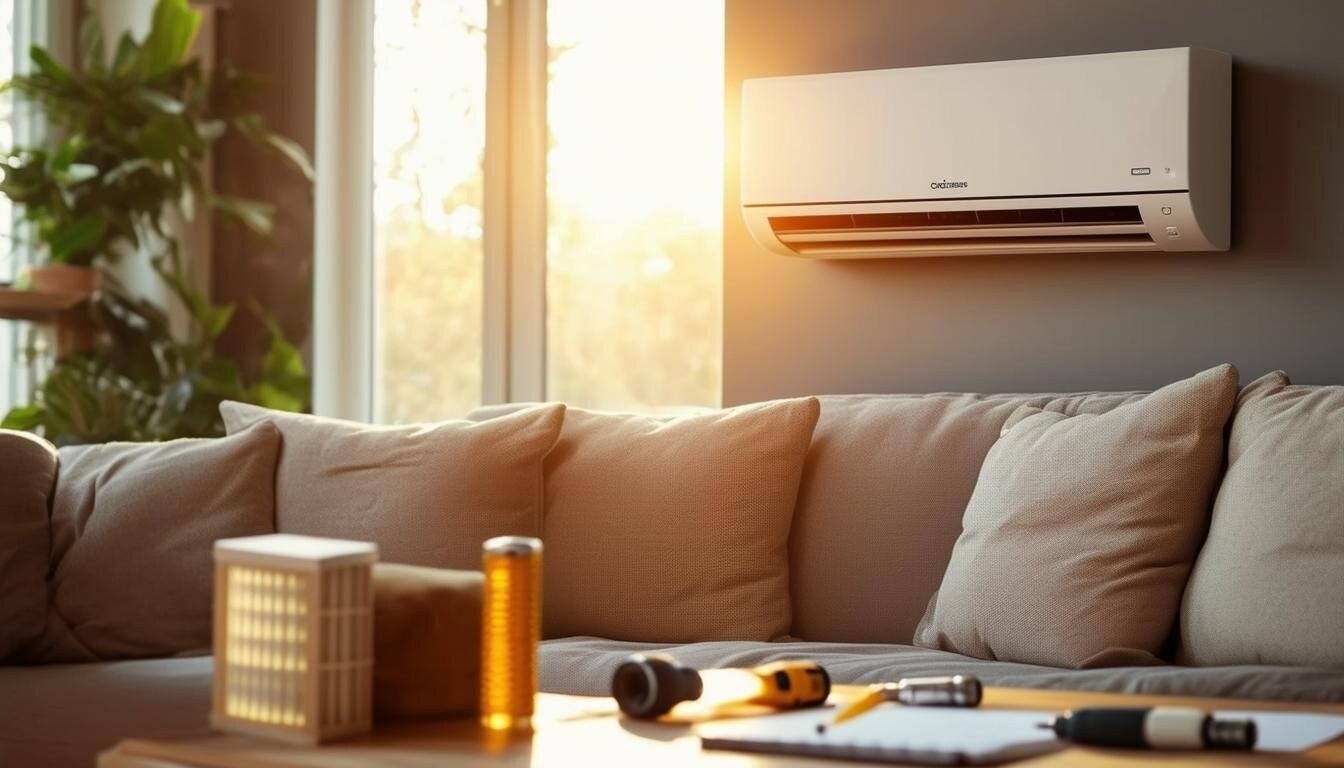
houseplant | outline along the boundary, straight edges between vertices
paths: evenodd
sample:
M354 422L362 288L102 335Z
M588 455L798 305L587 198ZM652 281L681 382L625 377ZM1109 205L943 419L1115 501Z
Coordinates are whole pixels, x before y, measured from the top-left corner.
M164 439L221 434L218 401L233 398L291 411L307 408L309 382L298 352L265 316L272 338L258 374L246 380L239 362L216 353L215 342L233 320L235 305L216 305L190 283L173 221L209 208L265 238L270 232L275 211L265 203L215 194L201 170L211 144L233 131L268 147L311 180L310 160L296 144L269 131L260 117L246 108L258 80L222 65L208 78L198 58L189 54L201 17L185 0L158 0L148 34L140 41L125 33L109 51L95 14L89 13L80 34L81 66L65 67L40 46L31 48L32 72L14 78L3 86L39 109L52 140L43 146L16 147L0 160L0 191L17 205L36 257L44 265L96 271L100 285L89 310L98 332L92 348L58 358L30 403L12 410L3 421L5 427L36 430L58 443ZM188 327L174 331L169 310L125 290L109 267L125 259L145 259L169 290Z

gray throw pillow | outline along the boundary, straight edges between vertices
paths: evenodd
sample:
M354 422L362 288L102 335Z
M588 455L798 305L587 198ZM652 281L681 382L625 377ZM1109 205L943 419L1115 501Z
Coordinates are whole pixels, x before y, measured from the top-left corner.
M1224 456L1223 431L1237 393L1237 372L1224 364L1102 414L1065 415L1027 407L1014 416L984 462L944 579L916 633L916 644L982 658L1075 668L1156 663L1175 622L1182 593L1205 531L1210 500Z
M1194 665L1262 664L1344 668L1344 387L1292 385L1282 372L1274 372L1248 385L1240 394L1228 441L1228 466L1214 506L1209 533L1190 578L1182 604L1179 662Z
M50 607L45 634L25 656L27 663L68 662L145 657L208 651L211 643L213 543L217 539L274 532L274 475L279 445L279 431L265 423L234 436L217 439L188 439L157 443L116 443L62 448L51 522L52 537Z
M277 528L279 532L368 541L378 544L380 561L440 568L480 570L482 542L497 535L540 536L542 528L543 461L559 439L566 409L559 404L529 408L488 422L450 421L426 424L380 426L269 410L234 401L220 404L226 427L231 434L263 422L273 423L283 434L276 480Z

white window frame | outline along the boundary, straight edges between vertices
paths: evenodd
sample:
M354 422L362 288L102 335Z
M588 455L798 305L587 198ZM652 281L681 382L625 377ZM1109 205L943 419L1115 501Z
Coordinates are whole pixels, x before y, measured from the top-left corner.
M548 49L545 0L487 0L486 66L486 126L483 216L482 404L544 400L546 392L546 104ZM372 208L373 180L373 0L318 3L316 161L313 360L315 414L370 422L374 416L374 333L376 314Z
M21 73L30 71L29 48L35 44L44 45L59 61L72 62L76 54L77 0L48 0L41 2L14 1L12 72ZM23 363L21 355L32 327L24 323L0 321L0 411L0 418L11 408L28 401L35 386L33 368ZM34 144L42 140L45 132L39 114L21 101L13 105L13 137L16 145ZM34 260L29 250L16 239L6 244L9 251L11 272L6 278L15 277ZM11 222L11 233L18 233L23 225L16 209Z

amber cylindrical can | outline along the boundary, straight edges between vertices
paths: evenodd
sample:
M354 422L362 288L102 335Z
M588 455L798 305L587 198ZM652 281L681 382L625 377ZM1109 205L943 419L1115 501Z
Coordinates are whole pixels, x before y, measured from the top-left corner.
M540 637L542 542L534 537L503 536L487 540L483 546L483 569L484 573L480 717L482 726L494 730L530 729L537 683L537 656Z

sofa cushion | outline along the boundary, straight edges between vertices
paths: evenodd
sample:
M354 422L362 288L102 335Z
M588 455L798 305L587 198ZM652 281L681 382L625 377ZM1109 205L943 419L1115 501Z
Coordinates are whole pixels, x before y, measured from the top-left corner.
M212 547L215 539L271 533L274 529L273 481L280 434L267 424L227 438L178 440L160 443L118 443L62 448L52 514L51 601L45 633L23 660L31 662L56 662L145 657L206 650L211 645Z
M481 543L498 535L540 535L543 495L542 462L558 439L566 410L562 404L529 408L489 422L448 421L433 424L378 426L268 410L234 401L220 404L226 427L232 433L263 420L276 424L283 436L276 486L277 530L281 532L376 542L383 561L431 567L476 570L481 566Z
M48 603L47 588L50 543L49 506L57 471L57 451L49 442L28 433L0 430L0 508L0 663L40 636L44 628Z
M937 590L961 527L961 519L985 457L1008 417L1025 404L1064 414L1102 413L1142 396L1140 392L1063 395L983 395L969 394L821 396L821 411L804 470L790 538L790 576L794 617L791 635L808 640L909 643L933 593Z
M1179 659L1198 665L1252 663L1344 667L1344 386L1293 386L1281 371L1262 377L1244 389L1239 397L1228 440L1228 466L1215 502L1209 532L1187 586L1182 607Z
M544 635L599 634L623 639L681 641L730 638L767 640L785 635L790 627L787 540L802 466L819 409L815 397L772 402L677 418L665 418L570 409L559 444L546 461L546 514L544 530Z
M131 736L155 737L196 732L207 728L212 688L212 659L200 657L18 667L0 667L0 767L89 768L95 764L98 753Z
M1205 530L1209 502L1223 459L1223 431L1236 396L1237 373L1226 364L1163 388L1146 397L1102 414L1067 415L1030 409L1009 425L984 462L944 579L916 633L916 644L978 657L1068 667L1156 664L1174 623L1185 583Z
M1126 667L1086 670L1069 670L1019 663L979 660L949 652L901 645L792 642L709 642L681 645L611 641L587 636L544 641L540 650L540 687L542 691L582 695L610 695L611 675L622 660L632 653L663 651L696 668L747 667L786 659L810 659L821 663L836 684L892 682L901 678L953 674L975 674L987 685L1052 689L1327 702L1344 702L1344 670L1263 666L1237 666L1196 668L1172 666Z

